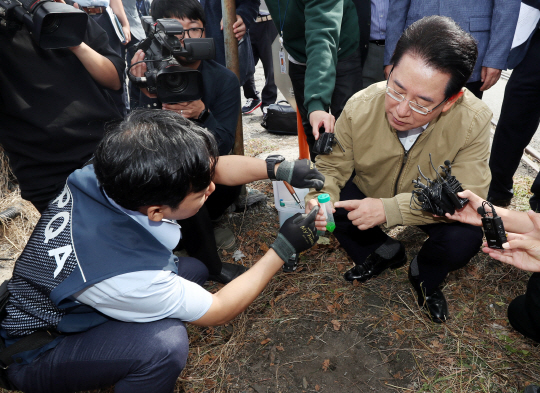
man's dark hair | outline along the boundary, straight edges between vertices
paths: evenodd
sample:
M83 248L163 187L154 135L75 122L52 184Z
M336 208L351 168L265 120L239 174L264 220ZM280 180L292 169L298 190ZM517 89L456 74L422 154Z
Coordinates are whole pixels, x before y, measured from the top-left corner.
M172 111L166 110L136 110L106 135L97 148L94 159L94 166L97 179L109 197L124 208L137 211L141 206L154 205L166 205L175 209L188 194L202 191L208 187L214 175L216 165L219 155L216 141L211 133Z
M458 26L451 18L439 16L428 16L417 21L407 28L400 38L397 44L391 60L394 67L398 65L403 56L407 54L422 60L429 66L441 72L449 74L451 77L444 92L447 98L457 94L466 83L472 74L478 54L477 45L473 37Z
M151 7L151 15L154 19L169 18L175 18L182 19L186 18L192 20L200 20L205 27L206 25L206 20L203 8L198 0L153 0Z

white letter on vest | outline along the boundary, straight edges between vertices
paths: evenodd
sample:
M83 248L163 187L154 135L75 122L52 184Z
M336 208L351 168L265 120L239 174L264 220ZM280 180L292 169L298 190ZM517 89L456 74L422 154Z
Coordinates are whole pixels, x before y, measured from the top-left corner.
M67 185L66 185L62 192L53 202L58 202L57 207L59 208L63 208L70 200L70 192L69 194L68 189ZM63 198L66 197L65 199Z
M50 240L54 238L59 234L61 233L68 223L70 218L70 216L68 212L60 212L53 217L47 225L44 231L45 240L44 243L46 244ZM55 230L50 229L51 225L51 224L59 218L63 218L62 224Z
M66 261L70 255L72 251L72 245L69 245L61 247L51 250L48 251L49 256L54 256L57 266L57 267L54 272L54 279L59 274L63 267Z

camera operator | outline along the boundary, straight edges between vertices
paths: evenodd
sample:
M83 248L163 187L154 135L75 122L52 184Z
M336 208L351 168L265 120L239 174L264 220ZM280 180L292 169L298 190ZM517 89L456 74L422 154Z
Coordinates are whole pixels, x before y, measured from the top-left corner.
M62 49L42 49L33 39L26 24L16 31L0 31L0 51L2 59L0 63L0 142L9 158L12 169L19 182L22 197L30 201L42 213L48 203L62 188L68 175L91 158L95 148L103 136L105 123L122 118L105 89L119 90L125 66L122 58L109 47L106 33L89 17L83 41L79 46Z
M372 85L353 96L347 103L336 125L336 135L345 150L335 148L331 155L317 155L316 166L327 178L322 192L329 193L336 209L336 228L334 234L356 265L345 274L345 280L364 282L389 268L403 267L407 259L403 245L383 232L379 226L416 225L429 236L410 265L409 278L418 295L418 302L428 313L434 322L444 322L448 317L447 304L440 287L449 272L465 266L481 246L482 232L479 228L460 223L442 223L430 213L413 210L410 206L414 180L419 176L418 167L432 179L437 176L430 164L430 153L436 166L449 159L453 168L453 175L467 187L482 195L486 194L490 179L488 166L490 121L492 114L488 107L467 90L463 88L473 69L477 54L475 39L449 18L436 16L424 18L410 26L400 38L393 56L394 68L388 80ZM306 198L308 210L317 204L314 198L319 192L311 191ZM316 224L320 228L327 225L322 215Z
M156 95L149 94L146 89L141 88L142 95L140 101L140 107L155 108L162 107L162 109L175 111L184 117L195 121L212 132L217 139L220 155L229 154L233 148L240 104L240 88L238 80L234 73L212 60L195 60L189 61L184 58L176 58L182 66L202 72L203 90L202 99L198 100L171 104L162 104L156 99ZM184 27L184 35L177 38L204 38L206 21L203 9L197 0L157 0L152 3L151 14L154 19L169 18L178 20ZM142 77L148 68L144 62L131 68L131 72L134 76ZM134 64L145 59L145 54L138 50L131 62Z
M217 141L220 155L230 154L234 143L236 127L240 108L240 87L238 79L234 73L212 60L190 60L180 57L176 60L184 67L200 71L203 85L202 99L172 104L162 104L145 89L141 88L140 104L152 108L161 107L165 110L171 110L205 127L213 134ZM218 219L240 194L241 186L218 185L215 191L196 215L179 223L186 230L182 243L189 255L195 257L205 263L210 272L210 279L223 283L228 283L247 269L241 265L222 263L218 253L218 247L235 243L234 233L228 228L215 237L212 221ZM177 38L204 38L205 18L203 9L197 0L154 0L151 7L151 14L154 19L171 18L180 22L184 28L184 35ZM148 68L143 62L132 67L131 72L134 76L141 77ZM145 59L145 54L139 50L132 59L132 65Z
M540 213L536 213L531 210L527 212L520 212L508 210L500 207L496 207L496 214L502 218L505 229L509 232L507 236L508 242L503 245L504 250L485 247L481 250L494 259L513 265L522 270L533 272L529 280L526 293L514 299L508 307L508 319L513 327L522 334L540 343ZM464 223L477 226L482 226L481 217L476 210L483 205L484 200L468 189L458 194L464 198L468 198L469 202L464 208L457 211L453 215L447 214L448 218Z

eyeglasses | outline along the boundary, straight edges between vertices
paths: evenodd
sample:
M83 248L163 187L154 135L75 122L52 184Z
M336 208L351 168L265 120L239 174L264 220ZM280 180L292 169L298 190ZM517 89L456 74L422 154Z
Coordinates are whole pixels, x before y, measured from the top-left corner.
M442 102L431 109L429 109L415 102L408 100L408 104L411 109L419 114L426 115L434 111L438 107L446 102L449 98L445 98ZM393 70L393 67L387 80L386 94L393 99L401 103L405 100L405 96L402 95L392 88L388 86L388 82L391 74Z
M203 33L205 29L203 28L192 28L184 30L185 35L187 33L188 38L202 38Z

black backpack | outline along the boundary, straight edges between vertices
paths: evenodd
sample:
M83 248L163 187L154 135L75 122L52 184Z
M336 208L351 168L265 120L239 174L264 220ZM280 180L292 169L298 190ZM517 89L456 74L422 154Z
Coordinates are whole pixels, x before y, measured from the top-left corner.
M285 99L274 104L269 105L265 116L261 125L271 133L289 135L298 135L297 124L297 115L295 110L288 104Z

